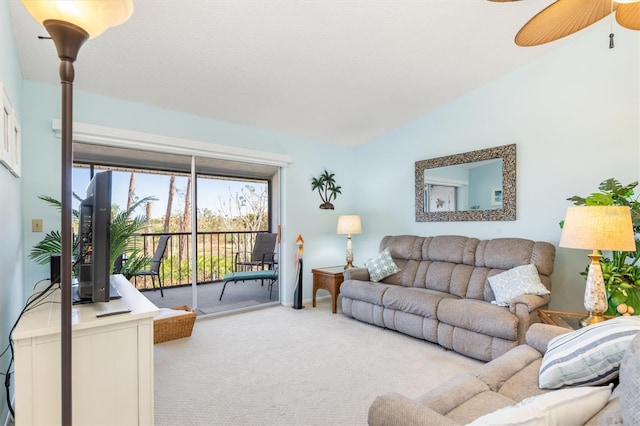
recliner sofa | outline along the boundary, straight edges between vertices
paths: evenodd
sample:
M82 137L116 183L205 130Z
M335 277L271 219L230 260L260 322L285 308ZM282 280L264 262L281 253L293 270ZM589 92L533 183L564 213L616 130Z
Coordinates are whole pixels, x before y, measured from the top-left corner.
M400 271L377 282L370 281L369 271L365 268L347 269L341 288L343 314L361 321L394 330L435 343L464 355L488 362L525 341L525 335L531 324L538 322L537 309L548 306L550 295L527 294L516 297L505 307L491 304L496 299L487 278L516 267L531 264L535 265L542 284L550 290L556 248L550 243L518 238L500 238L485 240L461 236L445 236L423 237L410 235L384 236L379 246L380 252L387 249Z
M539 374L549 343L555 337L571 332L571 330L545 324L534 324L527 332L526 343L515 348L498 358L470 372L461 374L413 399L397 393L384 394L375 399L369 409L368 422L369 426L404 425L435 425L496 424L538 424L637 425L640 421L640 357L640 334L630 334L630 341L624 344L618 343L623 356L620 362L619 375L612 383L620 382L613 392L598 404L591 397L581 397L573 393L581 389L590 392L607 387L602 385L595 387L566 386L561 389L573 392L571 397L561 396L554 390L542 389L538 386ZM546 398L535 403L531 399L527 405L526 400L546 393ZM590 356L597 358L592 350Z

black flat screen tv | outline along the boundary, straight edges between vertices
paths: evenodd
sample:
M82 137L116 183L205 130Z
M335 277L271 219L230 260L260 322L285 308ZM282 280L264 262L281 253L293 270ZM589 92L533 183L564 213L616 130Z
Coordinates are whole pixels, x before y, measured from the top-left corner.
M79 241L77 265L78 283L74 290L74 303L108 302L112 297L110 289L110 274L111 270L110 253L111 199L112 179L110 171L96 173L87 188L86 195L79 208Z

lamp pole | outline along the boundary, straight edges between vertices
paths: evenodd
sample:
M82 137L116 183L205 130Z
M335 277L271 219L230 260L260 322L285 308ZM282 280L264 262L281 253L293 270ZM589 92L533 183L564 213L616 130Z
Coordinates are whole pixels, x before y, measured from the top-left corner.
M60 62L59 71L62 92L61 167L61 252L60 260L61 302L61 419L62 425L71 425L72 421L72 244L72 181L73 159L73 130L72 130L74 63L80 48L90 37L97 37L107 29L121 24L129 19L133 11L133 0L70 0L62 2L55 0L20 0L35 20L45 27L55 45Z
M73 63L76 59L79 50L83 43L89 38L89 34L81 28L73 24L58 20L45 20L43 24L55 44L60 62L59 71L61 83L62 98L61 159L61 274L60 278L61 288L61 417L62 425L72 425L72 244L72 177L73 155L73 83L75 75Z

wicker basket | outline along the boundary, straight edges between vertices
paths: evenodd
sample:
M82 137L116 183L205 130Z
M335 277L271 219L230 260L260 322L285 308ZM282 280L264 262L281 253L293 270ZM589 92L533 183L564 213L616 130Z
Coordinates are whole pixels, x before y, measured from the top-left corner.
M174 316L162 319L154 320L154 344L191 336L193 327L197 314L196 312L191 312L191 308L185 305L181 306L173 307L174 310L183 310L188 312L187 314Z

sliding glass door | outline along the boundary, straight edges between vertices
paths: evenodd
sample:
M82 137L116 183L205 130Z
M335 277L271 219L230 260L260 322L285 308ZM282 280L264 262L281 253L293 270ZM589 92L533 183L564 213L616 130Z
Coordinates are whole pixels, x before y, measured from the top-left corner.
M159 307L196 306L200 315L214 314L279 301L278 284L270 287L268 282L238 282L228 284L222 296L223 276L237 270L236 261L250 258L258 233L274 233L277 228L277 197L273 190L278 178L278 167L258 166L209 158L76 144L74 176L74 192L81 194L94 173L101 170L112 170L112 218L119 218L139 225L126 250L114 265L114 271L125 274L135 286Z

